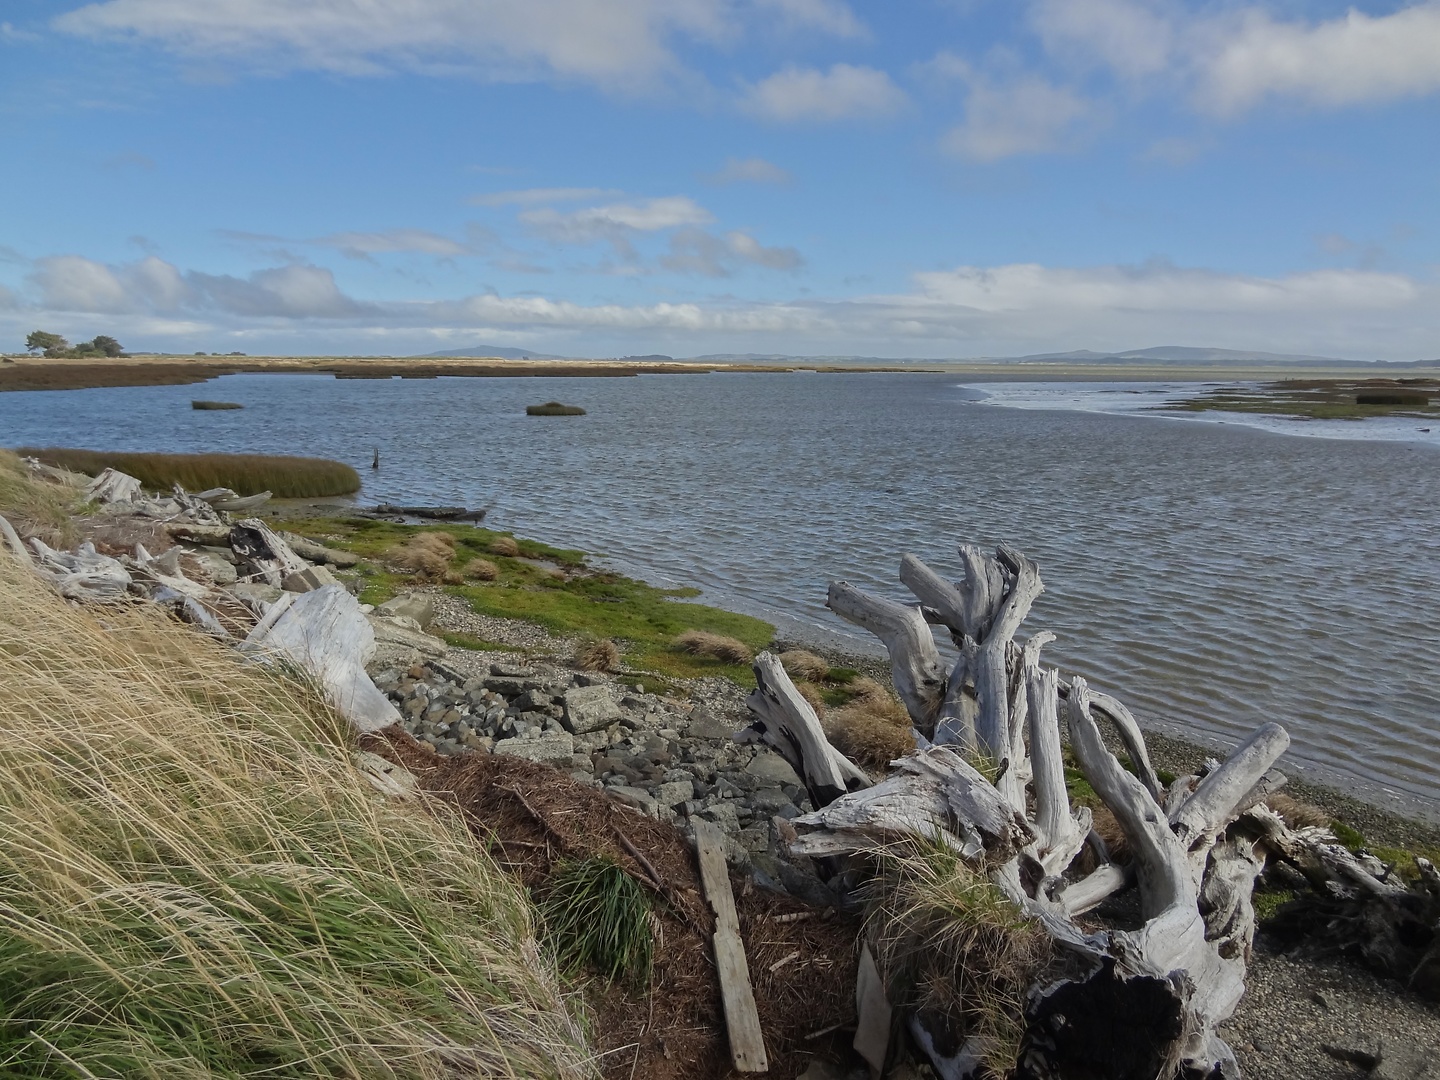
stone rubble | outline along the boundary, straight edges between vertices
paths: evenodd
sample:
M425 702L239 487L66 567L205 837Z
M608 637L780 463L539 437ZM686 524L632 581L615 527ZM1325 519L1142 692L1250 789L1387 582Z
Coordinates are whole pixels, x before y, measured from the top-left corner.
M702 704L657 695L607 676L577 672L541 663L491 663L485 672L469 675L444 660L372 671L375 683L401 711L403 729L444 756L489 752L548 764L649 816L689 830L691 820L703 819L717 824L727 836L727 856L732 865L753 874L759 884L827 906L839 903L835 894L817 879L807 860L785 855L775 821L792 819L811 810L808 796L791 766L772 750L738 742L731 737L746 721L720 716Z

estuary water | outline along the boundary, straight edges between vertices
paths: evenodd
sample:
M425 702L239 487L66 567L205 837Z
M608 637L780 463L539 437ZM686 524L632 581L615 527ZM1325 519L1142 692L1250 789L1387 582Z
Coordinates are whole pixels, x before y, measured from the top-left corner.
M1287 767L1435 817L1440 811L1440 533L1440 448L1427 432L1383 438L1300 438L1248 424L1159 418L1129 409L1131 387L1099 387L967 387L951 374L723 374L566 379L335 380L326 376L236 374L202 386L0 394L0 445L76 445L101 449L297 453L350 461L366 480L361 500L494 505L489 523L546 541L585 548L654 583L700 585L708 602L770 617L785 632L870 651L874 643L825 611L826 585L837 577L903 600L897 561L907 550L954 574L956 543L1008 541L1039 561L1046 587L1022 633L1056 631L1049 658L1127 701L1144 723L1224 747L1268 719L1286 723L1294 740ZM526 418L523 406L552 399L586 407L584 418ZM193 412L188 403L197 396L243 403L241 411ZM383 468L367 467L378 446Z

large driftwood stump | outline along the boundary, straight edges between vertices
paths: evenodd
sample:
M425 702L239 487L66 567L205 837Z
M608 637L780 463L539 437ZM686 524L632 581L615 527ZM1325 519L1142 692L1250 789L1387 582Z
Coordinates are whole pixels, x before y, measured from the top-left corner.
M1040 663L1041 649L1054 635L1040 631L1021 646L1016 635L1043 586L1036 563L1003 544L993 556L969 544L960 548L963 575L952 583L910 554L901 559L900 578L919 601L912 606L868 595L841 581L831 585L828 603L838 615L875 633L889 650L895 684L919 736L921 749L892 763L892 774L872 786L860 787L779 664L764 655L755 665L760 688L750 700L756 727L804 776L816 810L782 826L795 855L875 858L897 843L939 844L1004 896L1023 925L1049 938L1049 958L1030 986L1017 1020L1022 1029L1005 1064L997 1069L993 1034L966 1028L969 1004L948 1017L918 1006L907 1021L916 1042L946 1080L1010 1071L1017 1077L1133 1080L1238 1077L1234 1055L1216 1032L1240 999L1254 931L1253 884L1264 863L1252 839L1230 831L1236 820L1284 780L1270 768L1289 743L1284 728L1268 723L1206 776L1182 778L1165 789L1151 763L1139 725L1120 701ZM1071 805L1061 724L1074 762L1126 837L1129 859L1119 864L1091 828L1092 808ZM1138 890L1139 927L1096 930L1075 920L1124 889ZM959 656L946 674L931 626L946 630ZM1127 771L1101 738L1100 721L1111 725L1131 764Z

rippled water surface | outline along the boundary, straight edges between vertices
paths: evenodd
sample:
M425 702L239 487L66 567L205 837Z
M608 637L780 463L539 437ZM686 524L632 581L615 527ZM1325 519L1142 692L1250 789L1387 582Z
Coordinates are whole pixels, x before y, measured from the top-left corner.
M367 482L363 498L495 505L492 521L523 534L599 552L652 580L698 583L712 602L767 614L789 631L849 635L823 607L827 583L837 576L899 597L898 556L908 550L953 571L955 543L1010 541L1040 561L1047 588L1026 626L1056 631L1051 658L1125 698L1140 716L1225 740L1273 718L1290 726L1299 762L1440 804L1440 756L1435 689L1440 682L1440 453L1421 442L1295 438L1241 426L1036 408L998 408L948 375L715 374L614 379L478 379L339 381L326 377L237 375L204 387L202 396L242 402L243 412L191 412L197 386L0 394L0 445L43 443L137 450L290 452L335 457L358 465ZM552 398L584 405L585 418L526 418L522 406ZM377 475L367 468L375 445L384 464Z

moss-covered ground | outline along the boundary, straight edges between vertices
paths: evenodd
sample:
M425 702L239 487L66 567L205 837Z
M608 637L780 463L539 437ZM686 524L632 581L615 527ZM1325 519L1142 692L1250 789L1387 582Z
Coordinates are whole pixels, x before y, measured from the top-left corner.
M592 565L585 553L464 524L407 525L355 517L302 519L283 523L288 530L362 556L363 601L376 604L416 585L416 578L389 565L386 553L418 532L445 532L456 541L450 569L458 575L470 560L484 557L499 569L497 579L444 586L446 591L465 600L478 614L530 621L559 636L610 638L621 648L625 669L675 679L719 674L744 685L755 685L749 665L727 664L709 657L689 655L672 646L675 638L686 630L701 630L736 638L755 651L770 645L775 628L763 620L690 601L699 590L660 588ZM514 555L498 554L495 548L500 537L512 537L519 551ZM488 648L486 643L456 635L452 644Z

